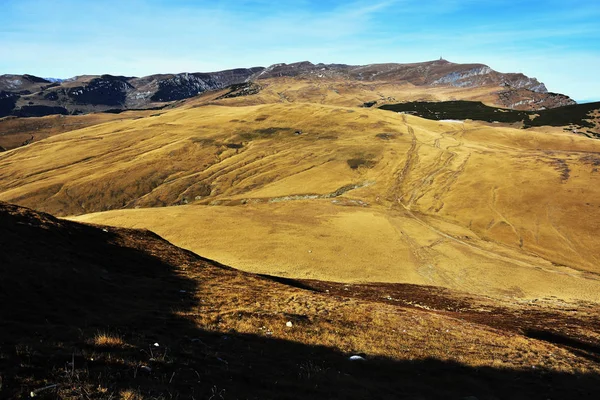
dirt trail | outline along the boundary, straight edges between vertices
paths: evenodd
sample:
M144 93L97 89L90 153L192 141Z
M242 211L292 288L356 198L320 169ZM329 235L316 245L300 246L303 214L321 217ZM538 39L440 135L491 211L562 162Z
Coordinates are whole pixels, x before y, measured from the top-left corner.
M501 244L488 242L487 243L498 249L495 251L491 251L484 248L473 243L462 240L440 230L416 216L410 209L403 204L399 203L408 214L412 218L417 222L428 229L443 237L461 245L467 247L476 253L483 255L493 260L499 260L522 267L539 269L550 273L566 275L573 277L583 277L583 273L575 269L571 269L567 272L552 268L552 264L548 261L540 258L538 262L525 261L533 256L525 253L518 258L514 258L501 253L505 252L509 252L516 255L516 250ZM596 277L585 273L585 278L600 281L600 276Z
M443 207L443 194L448 191L464 168L470 156L469 151L457 152L449 148L464 149L461 138L464 133L464 125L457 129L439 133L432 144L425 143L417 137L414 129L403 114L402 120L412 138L412 143L407 155L407 160L397 179L396 188L402 195L395 197L401 199L402 203L410 209L416 206L419 200L432 192L432 197L436 199L439 204L429 208L438 211ZM427 146L438 153L431 165L425 166L419 163L419 153L421 146ZM442 147L441 142L452 138L457 144ZM413 173L419 177L412 181L407 181L407 177ZM453 136L458 134L458 138ZM424 168L427 172L423 173Z

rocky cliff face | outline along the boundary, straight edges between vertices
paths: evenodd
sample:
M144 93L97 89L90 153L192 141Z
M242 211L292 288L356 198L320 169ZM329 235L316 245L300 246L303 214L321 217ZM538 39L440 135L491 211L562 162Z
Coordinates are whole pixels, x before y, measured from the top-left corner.
M471 88L486 86L497 86L499 100L505 107L528 110L551 108L576 103L565 95L549 93L543 83L522 74L500 73L483 64L457 64L442 60L428 62L408 64L374 64L359 66L340 64L313 64L308 61L290 64L276 64L269 67L242 68L210 73L189 73L154 75L140 78L108 75L96 76L81 76L66 80L48 80L29 75L0 75L0 117L9 115L22 116L40 116L52 114L77 114L99 111L137 109L160 107L172 102L192 97L206 91L219 89L248 82L284 77L331 79L344 79L358 81L406 82L420 86L445 86Z
M65 95L74 103L78 105L103 105L120 107L125 106L126 93L135 89L128 81L132 78L121 77L121 76L102 75L101 77L91 79L87 84L71 87L60 92ZM57 92L51 92L45 95L46 99L57 96Z
M212 73L189 73L173 74L153 75L141 78L132 79L130 82L136 89L127 94L127 104L132 108L136 108L148 102L153 102L162 103L180 100L192 97L206 91L220 89L236 84L244 83L250 79L256 73L265 69L261 67L256 67L247 69L242 68Z
M20 116L41 116L53 114L77 114L100 111L150 108L159 107L174 101L193 97L205 91L221 89L234 84L244 83L255 74L265 69L261 68L238 69L209 73L154 75L141 78L108 75L96 76L82 76L67 80L54 82L28 75L0 75L0 117L11 115Z
M577 104L572 99L565 95L546 91L540 92L524 88L519 89L509 88L498 93L499 101L504 107L517 110L539 110L548 109Z

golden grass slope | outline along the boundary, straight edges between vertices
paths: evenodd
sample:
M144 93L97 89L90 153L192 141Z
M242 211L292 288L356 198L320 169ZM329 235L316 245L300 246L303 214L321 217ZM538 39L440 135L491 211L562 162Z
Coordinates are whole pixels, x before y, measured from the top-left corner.
M447 226L454 236L424 225L407 213L365 208L340 207L323 200L293 202L289 204L252 204L234 207L189 205L175 207L116 211L79 216L75 220L129 227L149 227L162 236L183 247L205 256L247 271L297 278L311 278L347 282L397 282L433 285L470 292L499 296L514 296L526 298L546 298L558 296L564 299L598 301L599 280L570 268L559 267L544 259L479 239L461 240L467 230L454 226Z
M25 118L9 117L0 118L0 145L6 149L10 149L21 146L24 142L28 140L32 142L41 140L53 135L103 123L116 120L131 120L146 117L157 111L137 111L133 110L116 114L110 113L97 113L82 115L52 115L41 117L29 117Z
M220 98L230 90L204 93L198 97L187 100L187 104L195 106L213 104L240 106L276 103L303 102L350 107L359 107L368 102L376 101L378 106L385 103L393 103L411 101L438 101L461 100L480 101L492 106L503 107L502 102L497 94L506 88L495 86L486 86L465 88L461 87L417 86L407 82L373 81L359 81L350 79L334 78L302 77L279 77L268 79L262 79L256 82L261 88L258 95Z
M0 199L63 215L83 214L114 209L124 210L81 216L79 220L149 228L176 244L245 270L288 276L351 281L378 281L429 284L496 296L551 297L600 301L598 226L600 220L599 181L600 142L552 130L523 130L483 124L429 121L385 111L318 104L281 102L261 105L191 105L134 121L117 121L59 135L0 155Z

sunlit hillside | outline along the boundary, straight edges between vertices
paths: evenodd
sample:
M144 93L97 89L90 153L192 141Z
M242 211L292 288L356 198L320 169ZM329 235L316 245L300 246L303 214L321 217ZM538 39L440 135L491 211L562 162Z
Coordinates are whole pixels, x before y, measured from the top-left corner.
M268 89L258 95L215 100L219 92L190 102L181 107L141 119L110 122L58 135L0 155L0 199L84 221L151 229L176 244L213 259L245 270L291 277L354 282L372 281L428 284L495 296L600 300L598 225L600 218L599 188L600 142L552 128L524 130L498 124L452 121L431 121L378 109L309 103L315 96L299 96L292 102L270 99ZM366 98L343 96L339 103L358 103Z
M206 92L196 98L187 100L187 104L201 105L210 104L233 105L248 105L272 103L306 102L350 107L373 106L401 101L441 101L462 99L463 100L481 101L492 106L503 106L498 93L505 89L499 86L487 85L475 87L429 86L417 86L404 81L385 80L363 81L326 77L305 77L301 78L282 77L276 78L262 79L256 82L253 89L258 91L258 95L246 96L235 96L236 92L229 94L230 89L213 92Z
M32 117L24 118L10 117L0 118L0 146L4 149L10 149L14 148L44 139L50 136L95 125L109 121L135 119L151 115L154 111L129 111L121 113L95 113L83 115L50 115L42 117Z

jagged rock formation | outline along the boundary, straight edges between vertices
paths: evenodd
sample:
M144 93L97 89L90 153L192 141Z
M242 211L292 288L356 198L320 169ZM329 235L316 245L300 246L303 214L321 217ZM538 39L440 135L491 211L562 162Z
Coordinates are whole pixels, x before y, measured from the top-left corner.
M212 73L191 73L155 75L140 78L108 75L96 76L81 76L59 82L54 82L29 75L0 75L0 117L11 115L20 116L41 116L55 114L78 114L99 111L138 109L160 107L171 102L192 97L205 91L220 89L245 82L256 73L262 71L263 67L229 70Z
M572 99L565 95L551 92L537 92L533 90L524 88L518 89L510 88L498 93L499 102L505 107L517 110L540 110L554 108L576 104Z
M436 61L408 64L374 64L359 66L340 64L313 64L307 61L290 64L275 64L267 68L260 67L235 69L211 73L189 73L153 75L140 78L108 75L96 76L81 76L65 80L49 80L29 75L0 75L0 117L9 115L22 116L40 116L54 114L78 114L99 111L152 108L161 107L172 102L189 98L204 92L252 82L283 77L326 79L343 79L353 81L375 81L409 83L417 86L475 88L487 86L498 88L497 94L501 104L509 108L535 110L575 104L569 97L548 92L543 83L519 73L500 73L483 64L456 64L441 59ZM231 89L239 95L256 94L261 85L255 85L239 92L240 87Z

